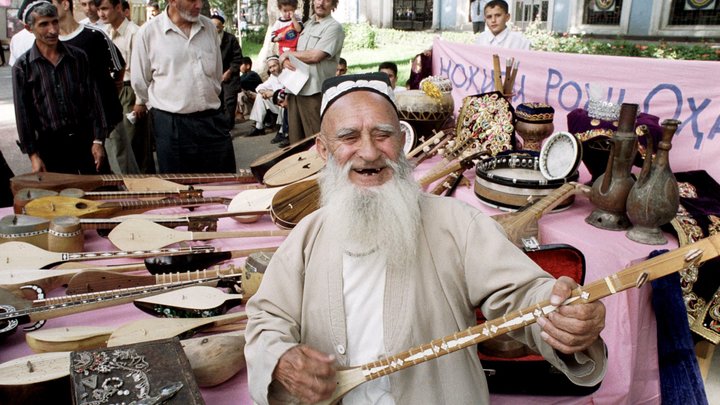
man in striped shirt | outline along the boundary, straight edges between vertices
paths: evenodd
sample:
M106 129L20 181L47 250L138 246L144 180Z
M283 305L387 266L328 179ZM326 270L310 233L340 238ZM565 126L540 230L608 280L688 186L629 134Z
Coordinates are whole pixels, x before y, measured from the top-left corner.
M29 155L33 172L48 171L89 174L98 172L104 159L103 143L107 126L101 108L100 97L95 81L89 73L87 56L82 50L59 42L59 26L56 7L47 2L26 0L19 10L19 18L26 23L25 27L34 34L36 39L31 49L18 58L13 68L13 92L17 126L21 149Z

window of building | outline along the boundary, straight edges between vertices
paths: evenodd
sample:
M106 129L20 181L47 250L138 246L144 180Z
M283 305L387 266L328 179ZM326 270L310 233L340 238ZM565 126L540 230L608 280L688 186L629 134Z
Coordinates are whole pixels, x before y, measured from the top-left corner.
M672 3L668 23L669 26L676 25L720 25L720 0L673 0Z
M619 25L621 21L622 6L623 0L584 0L583 24L594 25Z
M421 30L431 28L433 16L433 0L397 0L394 2L393 17L393 27L397 29L410 30Z
M514 7L513 18L515 25L523 29L529 25L532 21L539 20L540 22L541 28L548 28L547 26L549 18L549 0L517 0Z

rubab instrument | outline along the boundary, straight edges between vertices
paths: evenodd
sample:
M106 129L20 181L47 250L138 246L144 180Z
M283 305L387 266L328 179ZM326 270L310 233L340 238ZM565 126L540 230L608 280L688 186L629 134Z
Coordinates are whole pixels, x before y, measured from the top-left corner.
M408 350L404 352L380 360L337 372L336 377L337 386L331 398L319 404L336 404L346 394L358 385L404 369L477 344L506 333L535 323L538 318L546 316L557 309L548 299L529 307L509 313L500 318L494 319ZM571 297L564 301L561 305L572 305L593 302L621 291L634 287L641 287L647 282L678 271L692 265L696 266L720 255L720 233L629 267L621 271L573 290Z
M216 285L229 281L234 282L242 276L242 271L236 270L234 266L229 266L223 274L199 279L117 290L113 290L96 293L69 295L55 298L45 298L41 295L37 300L29 301L20 299L8 291L0 289L0 302L9 303L0 306L0 338L14 331L19 325L34 322L32 326L23 328L27 331L38 329L43 326L46 320L58 317L122 304L134 301L136 299L150 296L195 285Z
M156 249L185 241L196 241L229 238L267 237L286 236L290 234L288 230L231 231L219 232L204 232L182 231L168 228L150 221L141 219L127 219L114 228L108 236L113 245L122 250L151 249Z
M255 181L249 170L241 169L237 173L211 174L164 174L142 175L78 175L48 172L30 173L16 176L10 179L13 194L23 188L38 188L57 191L67 188L77 188L88 191L107 186L121 186L126 179L160 178L182 184L191 184L225 182L251 183Z

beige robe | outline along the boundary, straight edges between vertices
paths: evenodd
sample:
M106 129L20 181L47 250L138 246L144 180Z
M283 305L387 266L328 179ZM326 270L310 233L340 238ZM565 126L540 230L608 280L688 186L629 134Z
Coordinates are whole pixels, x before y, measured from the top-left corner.
M489 320L549 298L554 279L507 240L497 224L479 211L455 199L423 195L421 199L422 231L417 235L407 235L417 240L418 251L406 268L391 268L387 270L384 305L384 341L390 355L476 325L475 308L479 306ZM342 287L342 248L336 238L323 228L324 217L322 208L301 222L274 255L257 294L250 300L246 308L249 316L245 354L247 359L249 390L254 401L261 404L290 401L280 385L272 380L272 372L283 353L300 342L336 356L338 367L356 366L348 363L345 355L347 342ZM435 403L440 404L483 404L489 402L487 386L475 346L390 374L391 388L397 404ZM560 360L555 351L542 341L537 324L514 333L515 337L526 342L578 384L593 385L602 380L606 367L605 344L600 340L587 351Z

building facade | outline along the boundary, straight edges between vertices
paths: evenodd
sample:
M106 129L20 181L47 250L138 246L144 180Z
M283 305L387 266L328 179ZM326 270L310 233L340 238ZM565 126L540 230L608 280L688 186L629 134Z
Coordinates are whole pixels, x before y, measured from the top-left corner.
M660 1L642 0L509 0L509 4L514 24L522 28L538 17L545 28L557 32L644 37L659 37L720 38L720 0L664 0ZM471 26L468 20L470 0L342 0L334 16L342 22L366 22L378 27L411 30L433 29L440 30L470 30Z

